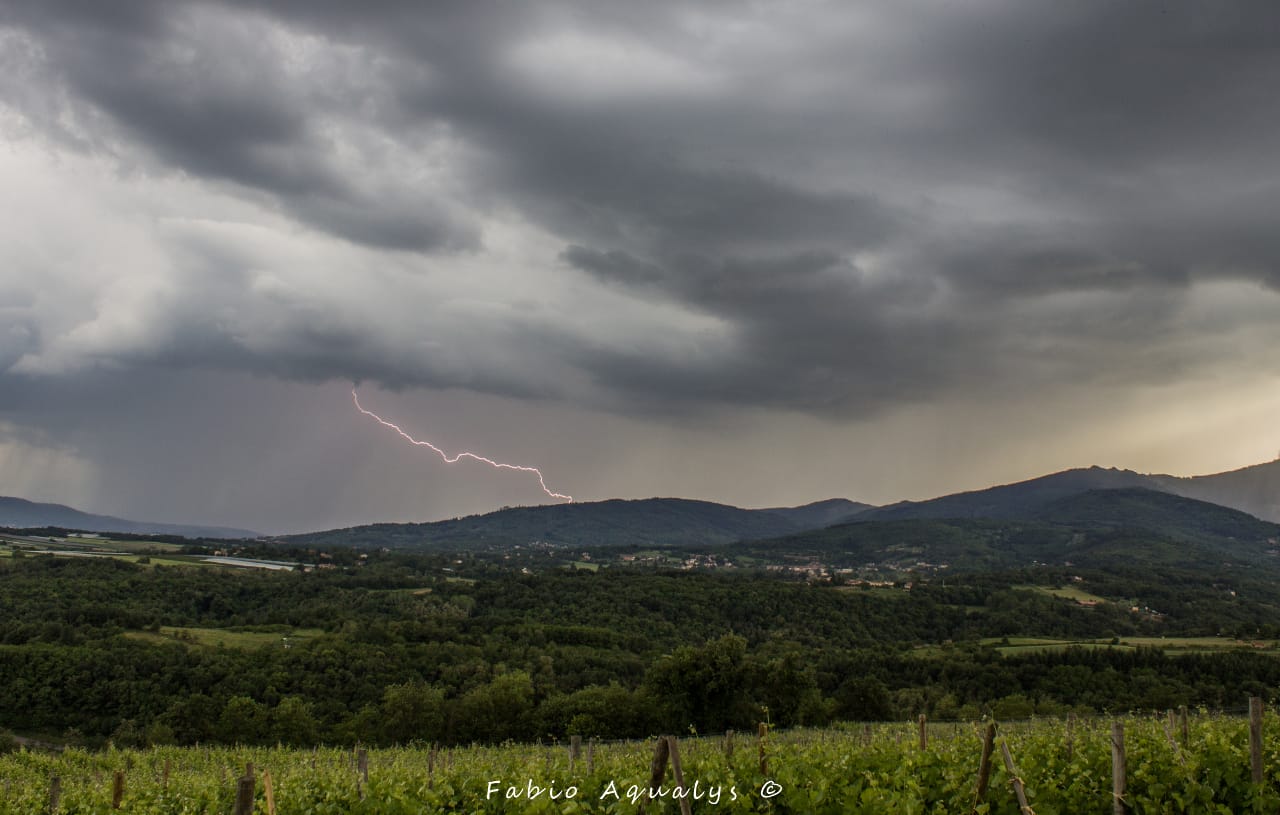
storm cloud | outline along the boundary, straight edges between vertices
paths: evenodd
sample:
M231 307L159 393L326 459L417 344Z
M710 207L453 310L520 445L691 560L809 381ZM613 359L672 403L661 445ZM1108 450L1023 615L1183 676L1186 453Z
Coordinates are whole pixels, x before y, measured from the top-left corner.
M851 428L931 406L1020 400L1031 391L1060 404L1065 395L1280 375L1273 347L1280 338L1280 183L1272 178L1280 149L1280 17L1261 4L1061 3L616 3L42 2L15 0L0 8L0 175L6 178L0 244L0 414L10 434L30 447L78 432L19 406L13 393L89 387L107 372L141 382L169 375L189 389L203 376L316 387L355 382L400 393L472 394L514 405L559 405L639 424L632 430L705 427L737 411L796 418Z

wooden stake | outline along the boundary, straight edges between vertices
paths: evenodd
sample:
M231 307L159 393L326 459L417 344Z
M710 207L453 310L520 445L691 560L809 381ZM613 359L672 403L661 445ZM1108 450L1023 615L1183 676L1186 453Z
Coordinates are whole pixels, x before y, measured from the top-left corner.
M239 779L235 804L234 815L252 815L254 796L255 780L253 776L246 776Z
M1066 752L1066 758L1068 763L1072 762L1073 750L1075 714L1069 714L1067 721Z
M681 789L681 793L685 793L685 786L677 741L674 736L666 736L667 740L671 765L676 783ZM679 801L681 815L691 815L691 807L687 794L681 794Z
M659 737L655 749L650 768L649 790L655 789L660 786L666 774L666 770L669 757L669 745L665 737ZM641 804L637 810L643 815L644 809L644 804L651 799L647 789Z
M1179 763L1185 765L1185 760L1180 747L1174 736L1173 730L1171 724L1163 724L1163 727L1174 754Z
M169 781L170 771L170 759L165 758L162 773L162 790L166 792Z
M587 763L587 773L589 776L594 774L594 763L596 743L596 739L593 737L588 740Z
M267 815L277 815L272 780L270 773L264 770L262 777L267 808Z
M1007 742L1001 741L1002 756L1006 769L1010 775L1018 803L1020 812L1024 815L1035 815L1034 811L1030 806L1026 796L1024 784L1015 767Z
M766 750L766 739L768 732L768 725L765 723L759 723L758 730L758 748L759 770L761 775L768 776L768 758Z
M973 797L973 811L977 813L979 804L986 800L987 794L987 788L991 782L991 753L996 744L996 723L987 724L987 736L982 739L982 758L978 762L978 788Z
M1249 698L1249 740L1252 780L1253 784L1261 784L1263 780L1262 730L1262 719L1263 715L1262 700L1255 696Z
M50 815L56 815L60 807L61 789L61 780L60 776L51 777L49 795L49 811Z
M577 761L579 760L581 753L581 735L571 735L569 749L570 771L572 774L575 770Z
M1186 704L1179 707L1179 714L1181 730L1181 740L1183 745L1188 744L1189 736L1188 710Z
M927 732L927 719L925 714L921 713L918 717L919 743L919 747L921 751L927 750L928 741Z
M991 760L996 729L995 723L990 723L986 730L981 756L975 797L972 809L973 813L977 814L977 808L985 799L988 789L992 764Z
M1123 724L1117 721L1112 724L1111 744L1112 750L1113 800L1113 815L1126 815L1128 809L1123 799L1126 792L1126 766Z
M112 796L112 809L121 809L124 792L124 780L125 774L123 770L116 770L114 774Z
M369 779L368 762L368 751L365 749L360 749L357 758L357 763L358 771L362 781L367 784Z
M732 760L734 746L734 739L735 731L731 729L725 731L723 746L726 759Z

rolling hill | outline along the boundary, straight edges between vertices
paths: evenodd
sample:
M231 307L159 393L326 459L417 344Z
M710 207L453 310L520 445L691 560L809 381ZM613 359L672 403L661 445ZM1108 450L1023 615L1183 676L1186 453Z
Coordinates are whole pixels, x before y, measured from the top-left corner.
M132 521L109 516L86 513L61 504L39 503L12 497L0 497L0 527L19 528L38 528L51 527L83 531L151 535L173 535L194 538L255 538L258 534L248 530L231 528Z
M651 498L509 508L486 514L432 523L382 524L288 536L286 542L303 545L347 545L396 548L501 547L539 542L559 546L688 546L717 545L743 540L775 537L826 525L855 516L868 506L839 498L794 508L744 509L710 502L671 498Z
M1262 519L1280 523L1280 458L1274 461L1222 473L1184 478L1164 475L1149 476L1155 483L1154 488L1184 496L1238 509Z
M988 570L1044 564L1113 569L1144 565L1216 570L1228 563L1280 575L1280 526L1222 506L1144 488L1092 489L1047 501L1020 517L931 517L863 520L866 512L843 524L777 539L740 544L734 550L773 561L814 559L830 565L857 567L875 566L901 571L916 569ZM1037 489L1034 494L1041 499L1049 490Z
M1225 473L1185 478L1166 475L1149 475L1121 469L1096 467L1072 469L1020 482L948 495L924 501L905 501L867 510L859 515L859 520L877 521L934 518L954 518L1031 519L1053 502L1093 490L1141 488L1209 502L1247 513L1268 521L1280 522L1280 460Z

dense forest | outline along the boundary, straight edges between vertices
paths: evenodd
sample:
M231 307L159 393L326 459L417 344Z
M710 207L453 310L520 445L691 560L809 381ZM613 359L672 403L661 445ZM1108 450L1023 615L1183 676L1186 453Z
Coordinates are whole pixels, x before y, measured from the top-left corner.
M1016 570L871 588L783 579L765 572L638 569L515 568L502 556L332 551L323 570L266 572L43 556L0 559L0 728L54 738L118 744L224 742L307 744L495 741L721 730L767 719L781 726L903 717L923 712L935 718L1161 708L1179 705L1231 706L1248 694L1272 696L1280 685L1280 658L1248 649L1178 655L1119 643L1124 636L1227 635L1276 636L1271 598L1250 599L1251 589L1230 594L1197 576L1173 571L1070 575L1054 568ZM1093 592L1117 598L1137 597L1160 612L1135 612L1127 600L1088 606L1035 589L1076 579ZM1021 636L1099 640L1097 645L1002 655L997 638Z

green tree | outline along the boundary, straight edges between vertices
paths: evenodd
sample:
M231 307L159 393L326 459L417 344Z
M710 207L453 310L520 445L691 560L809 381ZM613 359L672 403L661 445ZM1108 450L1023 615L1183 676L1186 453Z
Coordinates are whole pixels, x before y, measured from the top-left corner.
M445 696L443 690L421 682L392 685L385 690L381 704L382 728L383 737L386 741L403 744L415 740L431 742L441 740L444 735L445 711Z

